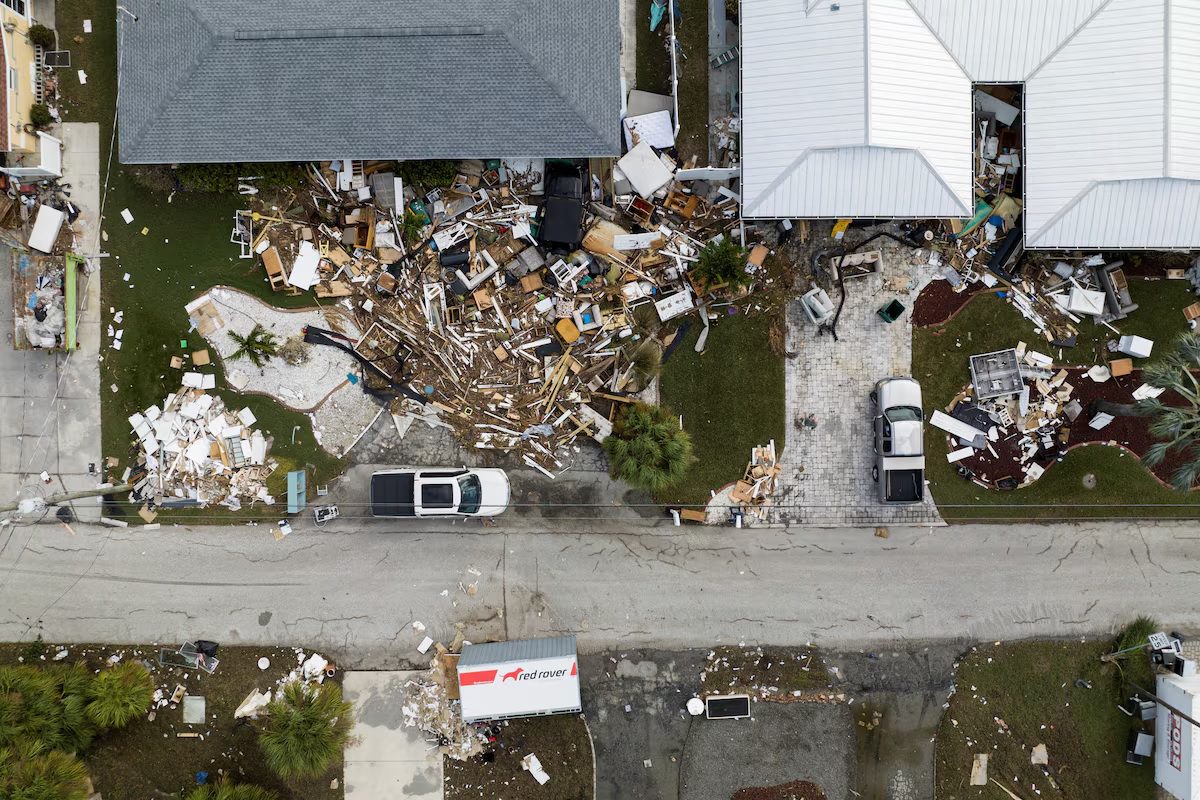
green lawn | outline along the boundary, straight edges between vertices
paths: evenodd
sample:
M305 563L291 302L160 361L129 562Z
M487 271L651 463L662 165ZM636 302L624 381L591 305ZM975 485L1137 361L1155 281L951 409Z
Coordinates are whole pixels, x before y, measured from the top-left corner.
M683 417L684 428L691 435L697 460L683 483L659 497L664 503L703 504L711 498L708 493L742 477L753 447L774 439L781 454L784 442L784 359L771 353L767 341L769 317L739 315L720 319L709 333L704 355L694 352L694 344L701 328L697 320L663 366L661 376L661 403Z
M1149 800L1155 796L1152 765L1136 767L1124 763L1126 738L1133 722L1115 706L1123 697L1112 667L1102 665L1098 658L1109 650L1109 642L1023 642L979 647L962 660L957 670L956 691L942 717L936 745L936 797L940 800L1004 797L994 784L971 788L969 781L974 754L990 753L988 774L1022 797L1036 797L1031 787L1041 789L1041 796L1077 800L1118 797L1124 800ZM1054 791L1039 766L1030 764L1030 750L1038 744L1046 744L1049 762L1061 791ZM1076 679L1091 681L1091 690L1075 684Z
M1138 307L1127 319L1112 323L1124 335L1138 335L1155 342L1151 358L1142 363L1147 363L1168 350L1172 341L1186 329L1183 309L1198 300L1191 290L1191 284L1185 280L1151 280L1130 278L1130 294ZM1071 351L1064 351L1064 358L1069 353L1080 363L1095 363L1115 357L1104 348L1107 341L1118 338L1110 329L1087 322L1079 326L1080 334L1077 347Z
M931 426L926 426L927 476L939 509L947 521L1099 518L1103 517L1195 517L1200 507L1200 492L1179 493L1161 486L1136 458L1100 444L1076 449L1031 486L1010 492L988 491L960 477L946 460L947 448L944 434ZM978 296L945 326L915 329L913 335L913 374L922 384L927 415L944 408L969 381L970 355L1014 347L1021 340L1057 359L1059 354L1035 334L1031 325L1009 305L990 293ZM1147 336L1163 349L1172 337L1184 329L1182 309L1189 294L1180 281L1131 281L1131 291L1141 308L1117 326L1124 332ZM1108 337L1098 335L1073 350L1063 349L1063 361L1072 364L1093 364L1093 349ZM1097 477L1098 487L1089 491L1082 484L1083 476L1090 473ZM1093 334L1090 322L1080 329Z
M698 156L700 164L708 164L708 13L706 0L678 0L683 19L676 27L681 49L679 60L679 85L680 131L676 141L679 155L685 161L693 154ZM666 41L666 20L653 34L649 29L651 0L637 0L637 52L636 89L670 95L670 64Z
M123 312L123 349L108 349L108 336L102 337L101 414L103 455L119 457L125 467L133 440L126 417L160 401L179 386L180 373L168 367L170 356L184 353L180 340L188 340L187 351L205 347L203 339L190 328L184 305L208 287L220 284L233 286L288 307L312 305L311 297L272 294L256 261L238 259L236 246L228 243L234 210L243 207L239 197L153 191L135 181L129 169L122 168L114 154L103 227L109 238L101 247L111 254L101 269L102 333L111 320L108 308ZM58 5L59 34L69 39L87 17L93 20L93 33L80 45L71 42L73 66L88 72L87 86L69 89L68 121L99 121L101 130L101 176L103 180L115 100L115 59L116 13L113 3L98 0ZM308 417L282 408L265 398L223 390L218 393L234 408L249 406L258 418L257 428L275 437L271 452L283 469L311 465L309 485L324 483L341 471L342 463L317 446ZM216 521L228 520L230 515L211 511L171 512L170 519L208 517ZM278 516L277 508L238 511L238 517ZM119 212L127 207L134 216L133 224L126 225ZM271 482L273 491L282 488L283 474ZM218 386L225 384L218 364ZM293 427L301 427L292 443Z

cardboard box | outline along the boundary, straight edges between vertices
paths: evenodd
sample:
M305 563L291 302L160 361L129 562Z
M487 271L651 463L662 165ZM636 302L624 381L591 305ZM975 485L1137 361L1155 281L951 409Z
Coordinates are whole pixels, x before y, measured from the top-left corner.
M1133 362L1131 358L1115 359L1109 362L1109 369L1113 377L1117 377L1131 374L1133 370Z

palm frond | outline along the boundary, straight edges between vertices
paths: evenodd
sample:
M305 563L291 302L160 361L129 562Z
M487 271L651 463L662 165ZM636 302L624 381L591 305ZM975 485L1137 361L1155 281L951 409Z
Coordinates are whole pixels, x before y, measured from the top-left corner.
M1194 458L1186 462L1172 472L1171 479L1171 484L1176 490L1183 491L1189 491L1195 486L1200 475L1200 458Z

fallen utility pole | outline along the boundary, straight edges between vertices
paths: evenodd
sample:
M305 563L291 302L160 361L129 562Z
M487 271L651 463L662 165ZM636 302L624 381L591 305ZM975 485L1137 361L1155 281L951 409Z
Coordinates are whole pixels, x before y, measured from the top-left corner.
M19 510L23 513L32 513L70 501L127 492L134 487L128 483L102 488L55 494L44 498L39 497L27 498L17 502L0 505L0 513Z

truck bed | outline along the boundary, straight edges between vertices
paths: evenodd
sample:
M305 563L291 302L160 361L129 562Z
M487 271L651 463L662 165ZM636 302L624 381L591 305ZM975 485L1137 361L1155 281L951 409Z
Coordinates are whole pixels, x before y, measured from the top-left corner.
M899 469L885 471L885 492L886 501L898 503L917 502L923 500L924 482L923 469Z
M374 517L415 517L414 492L415 472L408 472L379 474L372 475L370 491L371 512Z

